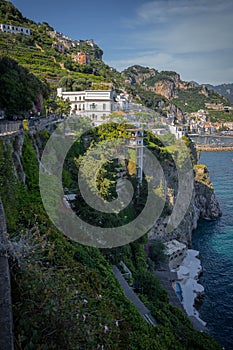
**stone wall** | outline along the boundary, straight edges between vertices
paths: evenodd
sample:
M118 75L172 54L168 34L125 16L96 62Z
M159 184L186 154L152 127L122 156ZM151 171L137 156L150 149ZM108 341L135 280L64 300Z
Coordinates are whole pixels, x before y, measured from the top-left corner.
M4 210L0 199L0 350L13 350L14 346L13 327L12 304L11 295L10 272L8 258L6 254L7 252L6 224Z

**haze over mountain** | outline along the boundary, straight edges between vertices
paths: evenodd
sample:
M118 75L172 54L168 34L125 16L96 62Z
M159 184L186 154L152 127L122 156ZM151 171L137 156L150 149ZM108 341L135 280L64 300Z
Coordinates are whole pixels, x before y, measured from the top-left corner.
M208 84L206 84L207 88L210 88L208 89L213 90L218 93L224 96L233 104L233 83L228 83L230 84L223 84L215 86Z

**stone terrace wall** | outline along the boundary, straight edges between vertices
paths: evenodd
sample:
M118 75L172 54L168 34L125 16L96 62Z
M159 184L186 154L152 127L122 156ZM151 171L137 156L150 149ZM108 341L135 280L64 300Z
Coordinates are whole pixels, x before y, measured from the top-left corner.
M13 324L12 307L11 295L10 274L8 258L6 255L7 247L6 228L6 224L4 211L2 203L0 198L0 350L14 350Z

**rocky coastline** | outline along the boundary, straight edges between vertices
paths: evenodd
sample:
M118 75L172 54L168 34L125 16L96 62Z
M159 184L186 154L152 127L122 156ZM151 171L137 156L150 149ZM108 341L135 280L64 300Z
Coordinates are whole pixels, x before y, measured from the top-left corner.
M172 239L176 239L187 244L191 249L192 233L197 227L197 224L200 219L209 220L215 220L219 218L222 214L220 207L214 192L214 189L209 179L208 171L203 179L195 178L193 192L189 207L188 207L184 216L177 228L176 228L171 232L168 233L166 230L168 220L168 216L161 216L154 225L149 234L149 240L160 240L166 242ZM172 201L175 201L174 197Z
M233 151L233 146L219 146L215 145L212 147L209 145L198 145L196 146L198 151L211 152L224 152Z
M199 252L192 249L188 249L187 253L180 266L175 269L171 269L171 272L177 272L177 280L173 284L173 288L176 290L177 283L179 286L181 296L180 301L183 306L185 311L189 317L193 316L204 326L206 326L206 322L201 319L197 310L198 307L197 304L200 304L204 295L204 288L199 282L198 284L198 279L203 270L201 264L199 257Z
M198 281L199 277L203 272L198 251L192 249L192 232L197 228L198 220L217 220L222 214L220 206L214 192L214 188L210 180L207 166L196 164L194 168L195 175L194 180L193 193L189 207L178 227L168 234L166 230L166 225L168 221L167 217L160 217L150 232L149 238L153 240L159 240L166 242L173 240L177 240L187 245L187 254L183 257L182 261L178 261L176 268L168 268L173 277L168 274L168 290L172 286L183 309L197 329L202 331L206 331L206 322L199 318L198 307L201 303L204 296L204 287ZM174 173L170 172L170 178L174 177ZM176 198L174 197L172 200L173 204Z

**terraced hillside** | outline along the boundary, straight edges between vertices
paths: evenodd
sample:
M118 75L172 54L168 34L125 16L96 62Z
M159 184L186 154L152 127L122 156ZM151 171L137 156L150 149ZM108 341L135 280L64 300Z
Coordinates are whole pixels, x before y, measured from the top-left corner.
M73 79L85 78L95 82L110 82L120 80L120 73L111 70L101 59L103 52L95 43L93 44L87 40L83 40L81 45L71 46L65 49L65 52L59 52L55 45L57 40L51 37L49 33L55 30L46 23L36 23L26 18L9 2L2 0L0 6L0 23L4 23L29 28L31 32L30 36L23 35L22 33L18 34L6 33L0 32L0 55L9 57L14 59L21 65L25 67L39 78L50 83L52 88L57 87L60 79L64 76L70 75ZM89 55L89 64L80 65L72 59L72 55L78 54L81 51ZM71 45L73 38L67 41Z

